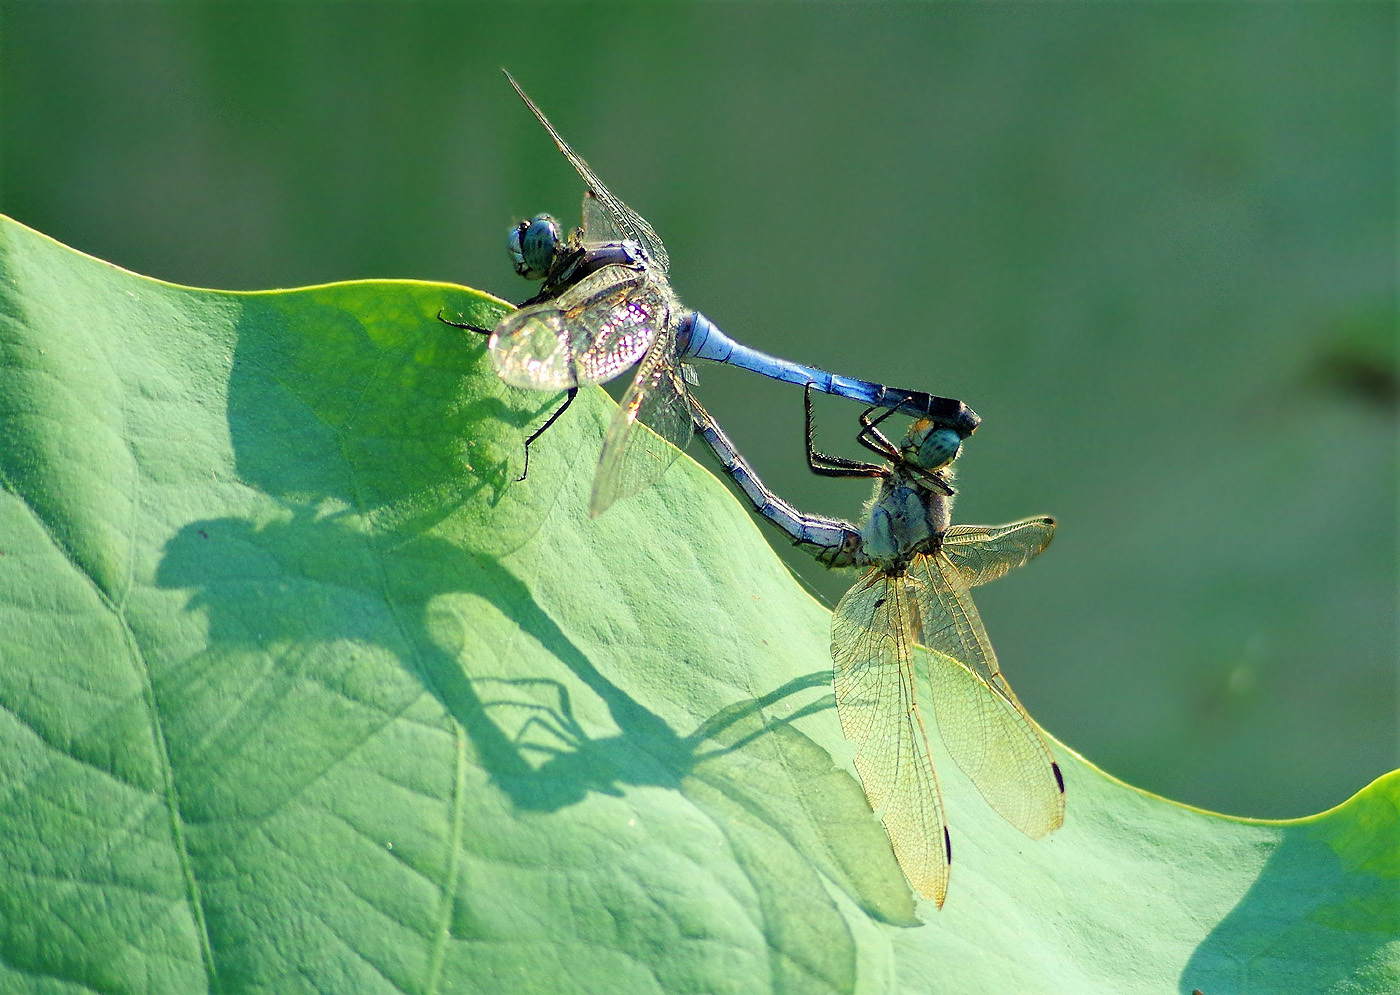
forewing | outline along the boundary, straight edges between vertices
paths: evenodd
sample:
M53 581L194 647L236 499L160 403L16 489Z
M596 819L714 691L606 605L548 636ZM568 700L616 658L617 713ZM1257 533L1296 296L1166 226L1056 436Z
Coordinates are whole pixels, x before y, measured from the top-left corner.
M979 586L999 578L1011 570L1022 565L1043 551L1053 539L1055 524L1054 518L1038 517L999 526L954 525L947 529L942 538L943 551L959 571L967 587Z
M655 338L657 328L671 323L671 298L648 273L627 266L606 266L588 275L551 300L522 308L505 316L493 332L488 345L499 377L515 386L536 389L563 389L581 384L607 382L632 366L644 355Z
M929 649L929 677L940 735L951 756L995 811L1031 838L1040 838L1062 824L1064 812L1063 783L1047 744L999 671L996 658L969 592L958 569L941 553L918 557L911 566L911 591L918 601L922 627L919 641Z
M652 345L609 425L591 495L589 513L593 517L600 515L619 499L636 494L657 481L677 458L681 449L688 443L694 431L679 372L674 363L674 334L668 326L658 329Z
M568 144L510 74L506 72L507 79L552 138L556 145L584 180L597 204L590 204L586 193L584 207L584 233L586 243L611 242L621 239L630 239L640 244L651 262L663 275L669 269L669 257L660 238L646 221L608 190L591 168Z
M947 889L949 858L942 804L924 727L917 706L912 652L917 630L917 607L907 589L904 577L893 577L875 569L867 573L838 603L833 617L832 650L837 708L845 737L856 747L856 766L871 806L879 812L900 865L918 893L942 905Z

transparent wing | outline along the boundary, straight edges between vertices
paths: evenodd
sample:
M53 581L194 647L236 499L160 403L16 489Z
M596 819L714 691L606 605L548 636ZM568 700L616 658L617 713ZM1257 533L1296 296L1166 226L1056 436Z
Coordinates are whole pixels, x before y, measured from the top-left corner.
M514 386L538 389L562 389L582 384L607 382L635 364L645 353L655 339L657 329L668 326L672 316L671 295L646 272L615 264L598 269L550 300L506 314L493 333L488 344L499 377Z
M957 568L966 586L975 587L997 579L1044 551L1053 539L1055 524L1054 518L1040 517L998 526L955 525L947 529L942 538L943 551Z
M917 608L902 576L891 576L875 569L867 573L838 603L833 617L832 650L837 708L845 737L856 747L856 766L871 806L879 812L902 870L920 894L942 905L946 892L949 868L949 850L940 795L922 719L917 707L912 652L917 630Z
M669 268L669 256L660 238L645 220L609 191L589 166L568 144L510 74L506 72L507 79L585 182L592 196L584 195L584 234L586 243L605 242L629 239L639 243L652 263L663 275Z
M920 642L930 650L929 676L940 735L951 756L995 811L1028 836L1038 839L1062 825L1064 812L1063 784L1050 750L1000 672L996 658L960 570L941 552L916 558L910 569L912 594L918 599L921 621Z
M620 228L616 219L606 200L599 198L591 187L584 191L581 208L582 228L582 242L586 245L609 243L630 239L634 242L638 241L637 236L630 235ZM663 273L665 267L658 267Z
M619 499L636 494L657 481L673 463L694 432L683 384L674 361L674 332L667 326L658 329L654 340L609 426L593 485L589 509L591 518L600 515Z

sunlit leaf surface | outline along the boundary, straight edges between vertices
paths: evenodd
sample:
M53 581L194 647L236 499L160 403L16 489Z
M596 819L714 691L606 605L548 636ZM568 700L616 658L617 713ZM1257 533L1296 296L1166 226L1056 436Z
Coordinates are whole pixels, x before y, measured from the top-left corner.
M792 582L743 510L707 472L683 458L659 485L590 522L586 496L610 402L591 390L536 448L528 481L518 483L523 433L551 408L549 395L505 388L492 373L480 339L436 322L439 307L489 324L500 304L458 287L402 282L346 284L256 295L197 291L146 280L0 220L0 992L874 992L1393 991L1400 982L1396 776L1379 780L1339 809L1295 824L1252 824L1182 808L1116 783L1056 743L1068 787L1065 827L1034 843L999 819L941 755L955 857L946 907L915 903L856 781L830 701L829 615Z

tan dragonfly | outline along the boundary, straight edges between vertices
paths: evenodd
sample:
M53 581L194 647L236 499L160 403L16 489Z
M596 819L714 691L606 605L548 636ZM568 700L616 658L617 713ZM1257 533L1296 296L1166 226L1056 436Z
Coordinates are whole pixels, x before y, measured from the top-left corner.
M1050 544L1056 523L1048 516L998 526L951 525L951 464L961 447L958 435L923 418L913 423L901 445L895 445L866 411L858 441L888 461L879 465L826 456L813 450L810 393L807 408L807 448L810 467L824 476L871 476L878 480L863 525L800 513L765 487L703 407L690 398L695 424L727 471L762 514L826 565L866 568L834 610L831 647L837 710L844 734L856 749L855 763L870 805L881 817L899 863L917 892L941 905L946 895L952 848L917 692L914 645L927 647L932 710L947 751L997 813L1028 836L1040 839L1064 821L1064 780L1048 746L1002 674L970 591L1031 560Z

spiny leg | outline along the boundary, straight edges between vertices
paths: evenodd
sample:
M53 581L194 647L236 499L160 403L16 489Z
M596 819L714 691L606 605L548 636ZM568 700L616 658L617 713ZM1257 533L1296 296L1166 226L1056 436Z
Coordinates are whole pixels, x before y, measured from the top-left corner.
M441 308L437 315L437 320L449 326L482 334L488 335L492 334L493 329L486 328L469 323L450 320L444 317L445 308Z
M817 452L814 446L814 426L811 396L813 385L809 382L804 395L806 452L810 470L816 474L831 477L866 477L883 476L888 473L888 468L882 465L861 462L839 457L831 456ZM861 417L865 419L872 407Z
M528 473L529 453L531 444L537 440L545 431L549 429L573 402L578 393L578 386L567 388L565 395L565 400L549 417L546 421L525 440L524 447L524 462L521 475L517 479L517 483L525 480Z
M871 420L870 413L883 406L878 402L884 398L878 396L876 404L866 409L859 417L862 428L857 437L858 442L887 459L897 462L899 455L899 449L879 428L880 424L895 413L896 408L886 407L882 414Z
M529 455L530 447L545 431L549 429L573 402L578 392L578 386L567 388L564 402L549 416L542 426L529 435L524 444L524 459L521 475L517 478L517 482L523 482L528 475ZM444 316L445 308L438 311L437 319L446 325L491 336L493 330L465 322L452 321Z

